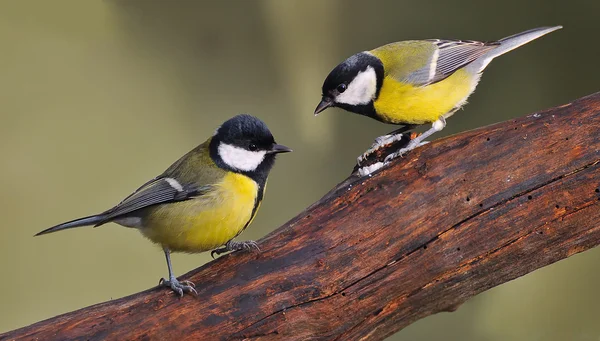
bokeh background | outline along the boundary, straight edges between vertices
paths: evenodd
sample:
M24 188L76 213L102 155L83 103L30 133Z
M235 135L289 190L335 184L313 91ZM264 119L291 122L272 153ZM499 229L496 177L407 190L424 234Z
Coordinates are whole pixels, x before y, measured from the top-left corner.
M495 1L468 0L440 1L292 0L234 1L157 1L1 0L0 7L0 179L1 196L0 215L0 333L88 305L127 295L152 287L167 272L162 252L134 230L111 224L97 229L85 228L34 239L33 234L49 226L110 207L211 134L220 123L237 113L248 112L265 119L279 142L293 147L296 152L281 156L271 176L265 200L255 221L242 237L257 240L308 206L349 174L356 158L376 137L394 128L335 108L316 118L311 114L319 99L321 82L333 66L351 54L394 41L419 38L452 38L492 40L538 26L562 24L565 28L493 61L466 109L451 118L447 128L438 137L512 118L560 104L599 90L600 1L513 0ZM600 248L580 254L479 295L452 313L444 313L423 319L394 335L390 340L600 340ZM208 255L173 255L175 271L180 275L210 260Z

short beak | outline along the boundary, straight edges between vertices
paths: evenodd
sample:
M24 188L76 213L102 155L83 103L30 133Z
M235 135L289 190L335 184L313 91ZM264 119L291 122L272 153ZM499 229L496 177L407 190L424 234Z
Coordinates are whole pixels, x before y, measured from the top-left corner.
M327 97L323 97L321 101L316 108L314 112L315 117L316 116L323 111L328 108L333 106L334 104L333 100Z
M271 149L267 152L270 154L283 153L292 152L292 149L289 148L283 145L278 144L274 144Z

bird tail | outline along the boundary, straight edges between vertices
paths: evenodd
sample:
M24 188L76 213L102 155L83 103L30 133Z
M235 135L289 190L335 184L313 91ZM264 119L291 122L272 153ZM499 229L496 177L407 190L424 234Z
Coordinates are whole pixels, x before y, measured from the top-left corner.
M554 26L552 27L542 27L533 29L510 36L502 39L497 42L499 44L497 48L493 49L486 53L468 66L467 68L476 73L482 72L493 59L501 55L506 53L542 36L554 31L562 28L562 26Z
M99 215L95 215L81 218L60 224L44 230L34 235L37 236L50 233L72 228L86 226L95 225L102 222L105 217L101 214Z

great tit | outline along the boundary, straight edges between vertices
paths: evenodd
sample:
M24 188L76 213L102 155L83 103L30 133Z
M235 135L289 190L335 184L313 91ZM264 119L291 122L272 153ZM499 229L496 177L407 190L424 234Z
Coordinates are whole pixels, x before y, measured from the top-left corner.
M373 118L382 122L406 126L388 135L378 138L372 148L358 158L359 167L364 158L381 146L392 142L398 138L397 134L410 129L419 124L433 123L432 127L399 151L387 156L382 165L420 145L425 138L445 128L445 120L464 105L468 97L475 89L485 68L494 58L562 27L556 26L532 29L494 42L483 42L464 40L443 40L439 39L402 41L382 46L370 51L361 52L350 57L333 69L326 78L322 87L322 99L315 111L315 115L330 107L339 107L351 112ZM361 172L364 176L374 169Z
M162 174L146 183L114 207L102 213L60 224L40 232L35 236L83 226L98 226L111 222L127 227L136 228L146 237L163 248L167 263L169 277L160 281L162 285L169 287L182 297L184 292L197 294L194 284L189 281L178 281L173 273L170 257L170 251L178 252L197 253L225 246L212 251L219 254L229 251L259 249L254 241L237 242L232 240L252 222L263 198L267 178L278 153L292 152L290 148L277 144L265 123L254 117L246 114L233 117L218 128L213 136L175 162Z

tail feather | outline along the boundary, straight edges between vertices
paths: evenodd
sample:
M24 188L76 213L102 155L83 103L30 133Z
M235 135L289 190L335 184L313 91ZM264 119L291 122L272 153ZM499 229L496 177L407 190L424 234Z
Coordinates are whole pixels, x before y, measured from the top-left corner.
M488 52L466 67L476 73L481 73L493 59L501 55L506 53L542 36L554 31L562 28L562 26L556 26L552 27L542 27L533 29L510 36L502 39L498 41L499 45L498 47Z
M104 220L104 215L93 215L95 216L90 216L77 219L57 225L47 229L35 234L35 236L51 233L63 230L72 228L85 226L96 225Z

